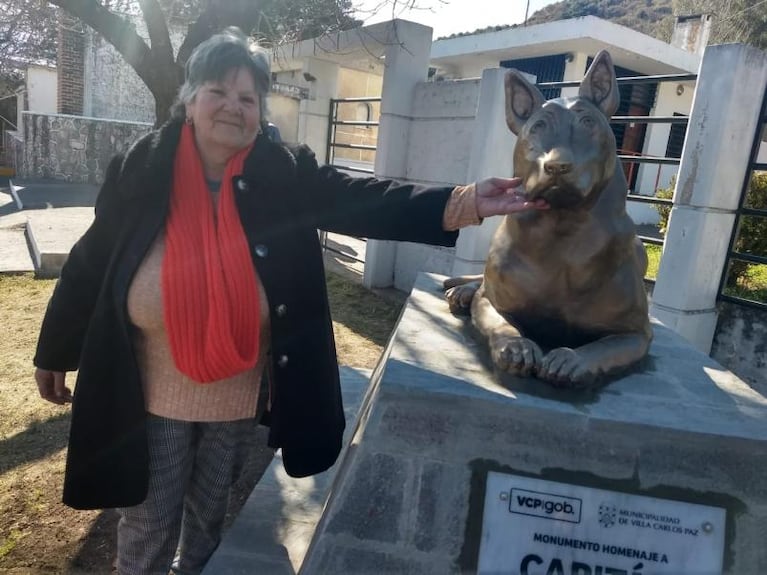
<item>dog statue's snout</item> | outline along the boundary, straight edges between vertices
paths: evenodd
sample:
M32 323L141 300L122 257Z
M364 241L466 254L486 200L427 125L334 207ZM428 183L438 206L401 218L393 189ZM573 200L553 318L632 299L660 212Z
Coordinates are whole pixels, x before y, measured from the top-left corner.
M568 162L554 161L549 161L544 164L544 170L548 175L557 176L562 175L568 173L572 170L572 163Z
M545 157L543 167L546 174L552 176L558 176L566 174L572 171L573 167L573 161L572 156L568 151L560 149L555 149L548 153L546 159Z

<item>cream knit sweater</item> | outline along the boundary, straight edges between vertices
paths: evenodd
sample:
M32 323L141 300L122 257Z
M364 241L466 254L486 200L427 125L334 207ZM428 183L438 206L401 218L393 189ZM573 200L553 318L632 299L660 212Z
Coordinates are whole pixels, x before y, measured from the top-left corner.
M129 317L134 327L134 343L144 391L147 411L158 416L180 420L205 422L238 420L255 416L261 377L269 344L269 308L263 288L259 279L261 322L261 333L259 359L255 368L230 378L211 383L201 384L191 380L176 369L172 357L163 319L161 279L162 260L165 248L165 236L163 232L158 236L138 270L129 289L127 305Z

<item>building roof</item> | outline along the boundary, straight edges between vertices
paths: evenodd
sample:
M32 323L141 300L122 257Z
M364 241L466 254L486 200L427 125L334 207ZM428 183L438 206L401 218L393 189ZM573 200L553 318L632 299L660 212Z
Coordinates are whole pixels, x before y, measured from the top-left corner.
M593 16L572 19L438 40L432 42L430 63L437 67L468 66L481 69L498 67L501 61L566 53L585 53L593 55L603 48L609 51L615 64L642 74L697 73L702 56L681 49L631 29ZM382 73L386 45L399 42L399 30L424 27L419 24L403 20L395 20L336 33L320 38L307 40L279 48L273 59L274 70L301 69L300 59L311 57L336 62L342 66L374 73Z
M443 67L472 65L486 68L497 67L500 61L567 53L583 53L594 54L602 49L607 49L616 65L644 74L694 73L698 71L701 57L626 27L592 16L588 16L523 27L511 28L497 31L437 40L432 44L431 61L433 66Z

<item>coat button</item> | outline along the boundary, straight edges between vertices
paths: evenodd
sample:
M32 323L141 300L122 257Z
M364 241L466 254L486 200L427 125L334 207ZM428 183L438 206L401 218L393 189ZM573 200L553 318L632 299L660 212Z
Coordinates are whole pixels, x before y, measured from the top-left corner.
M280 304L276 306L275 310L278 317L285 317L287 313L287 306L284 304Z
M238 179L236 184L237 188L240 192L244 192L249 190L249 186L247 182L243 179Z
M288 356L286 355L281 355L278 359L277 363L279 367L284 368L288 365Z
M268 254L268 249L265 245L261 244L259 244L255 246L255 252L258 257L265 258Z

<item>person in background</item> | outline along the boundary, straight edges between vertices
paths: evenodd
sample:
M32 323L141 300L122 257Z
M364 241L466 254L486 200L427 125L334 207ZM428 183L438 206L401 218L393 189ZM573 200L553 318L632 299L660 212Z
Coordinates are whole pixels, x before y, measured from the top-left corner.
M308 476L329 469L339 454L345 424L318 228L349 235L451 246L456 242L459 227L477 223L486 216L547 207L525 201L518 180L494 178L466 186L431 188L371 178L354 179L318 162L307 146L290 148L265 136L264 106L271 80L268 56L235 29L229 29L200 44L189 58L172 119L110 162L96 204L94 222L70 252L45 314L34 359L36 381L41 397L58 404L73 401L63 496L64 503L78 509L118 508L117 568L119 575L199 573L219 543L230 490L244 461L255 426L268 415L270 447L282 449L284 467L291 476ZM65 384L66 372L79 370L74 398Z

